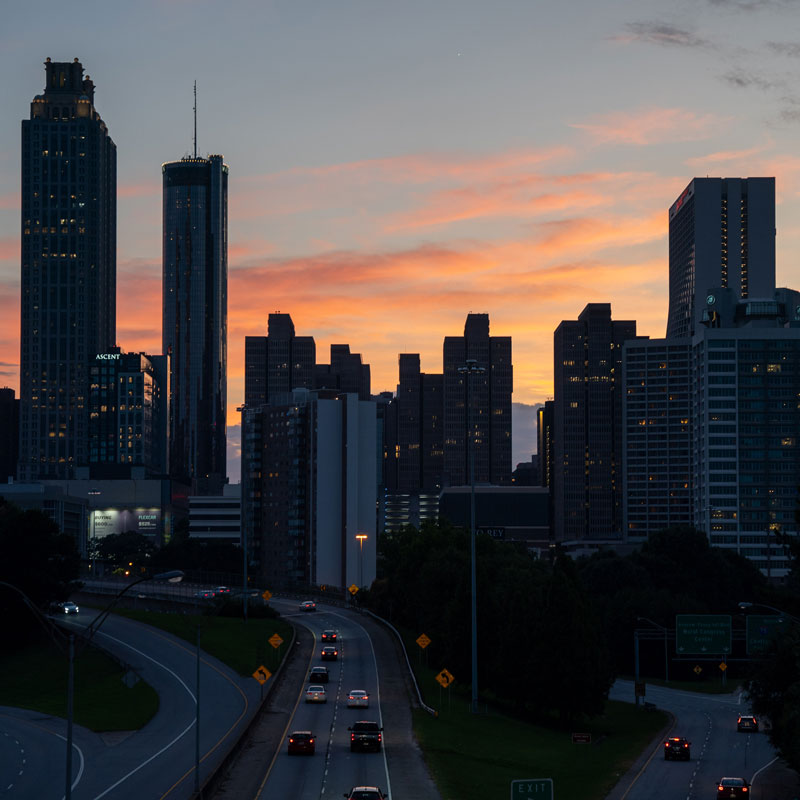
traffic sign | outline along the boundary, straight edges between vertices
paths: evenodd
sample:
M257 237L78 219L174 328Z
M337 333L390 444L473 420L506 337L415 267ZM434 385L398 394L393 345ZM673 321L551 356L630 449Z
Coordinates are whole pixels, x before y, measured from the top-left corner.
M694 673L699 676L702 671L703 671L701 666L697 665L693 668Z
M431 639L427 635L423 633L416 640L417 645L424 650L431 643Z
M768 652L776 637L783 631L786 622L785 618L779 615L761 615L753 614L746 617L746 649L747 655L762 655Z
M350 595L355 596L359 590L359 587L354 584L353 584L349 587L348 591L352 594Z
M272 673L263 666L261 666L251 675L263 686L270 677Z
M676 615L676 649L679 654L707 654L712 655L731 653L731 615Z
M586 744L591 744L591 733L572 733L572 743L575 744L581 743Z
M272 647L277 649L283 642L283 639L275 632L268 640Z
M271 592L269 590L265 590L261 595L264 601L268 602L272 596Z
M447 669L443 669L435 678L438 683L443 687L446 688L454 681L454 677Z
M551 778L544 779L534 779L512 780L511 785L511 800L553 800L553 782Z
M724 673L727 669L728 668L726 663L725 662L721 662L718 666L719 669Z

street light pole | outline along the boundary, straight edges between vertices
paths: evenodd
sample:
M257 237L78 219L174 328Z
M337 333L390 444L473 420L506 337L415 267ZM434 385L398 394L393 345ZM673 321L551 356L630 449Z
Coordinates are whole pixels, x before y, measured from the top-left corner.
M472 405L472 398L471 385L473 376L485 373L485 368L478 365L476 359L467 359L464 365L458 368L458 372L466 377L467 400L466 417L468 435L466 441L469 454L470 468L470 541L471 567L471 615L472 637L472 686L471 709L473 714L478 714L478 680L477 657L477 613L476 590L476 533L475 510L475 452L474 442L469 441L474 435L471 417Z

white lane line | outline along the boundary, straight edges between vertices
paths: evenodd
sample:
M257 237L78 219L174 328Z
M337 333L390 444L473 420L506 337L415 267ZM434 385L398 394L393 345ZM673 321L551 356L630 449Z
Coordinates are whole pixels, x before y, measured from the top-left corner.
M163 747L95 797L94 800L99 800L117 787L178 742L196 724L193 718L191 723L179 734ZM192 701L196 703L195 695L181 677L168 667L150 656L129 644L109 634L101 632L100 635L126 647L160 667L176 679L189 695Z

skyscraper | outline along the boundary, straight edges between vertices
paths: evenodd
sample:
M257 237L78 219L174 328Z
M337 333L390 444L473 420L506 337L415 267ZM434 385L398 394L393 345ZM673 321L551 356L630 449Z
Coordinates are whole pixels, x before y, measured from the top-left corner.
M79 62L53 62L48 58L45 63L46 83L44 93L33 97L29 120L22 121L20 429L19 479L72 478L76 467L88 463L88 369L94 354L108 351L115 343L116 255L116 148L94 105L94 85Z
M559 542L615 538L621 537L622 519L622 440L621 349L623 342L636 336L636 323L632 321L612 321L610 303L589 303L575 321L562 321L554 333L553 471L552 476L554 539Z
M227 194L228 168L219 154L208 158L190 157L163 164L163 353L171 355L170 368L171 415L170 432L170 475L191 487L194 494L220 494L226 477L227 274Z
M469 447L474 447L475 482L509 486L511 479L511 397L513 389L513 370L511 358L511 337L489 336L489 314L471 314L467 316L463 337L445 337L443 349L444 455L443 486L467 485L470 478L470 460ZM466 375L458 370L472 359L484 372Z
M733 289L739 299L771 297L775 289L775 178L694 178L669 209L669 311L666 336L670 338L692 336L697 330L708 290L719 287Z

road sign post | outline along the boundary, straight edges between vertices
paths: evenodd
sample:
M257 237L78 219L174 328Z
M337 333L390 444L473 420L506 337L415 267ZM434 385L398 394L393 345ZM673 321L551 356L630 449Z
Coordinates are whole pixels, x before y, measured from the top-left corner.
M512 780L511 785L511 800L553 800L553 782L551 778L530 779Z
M731 615L676 615L676 651L683 655L700 655L717 656L731 653Z

